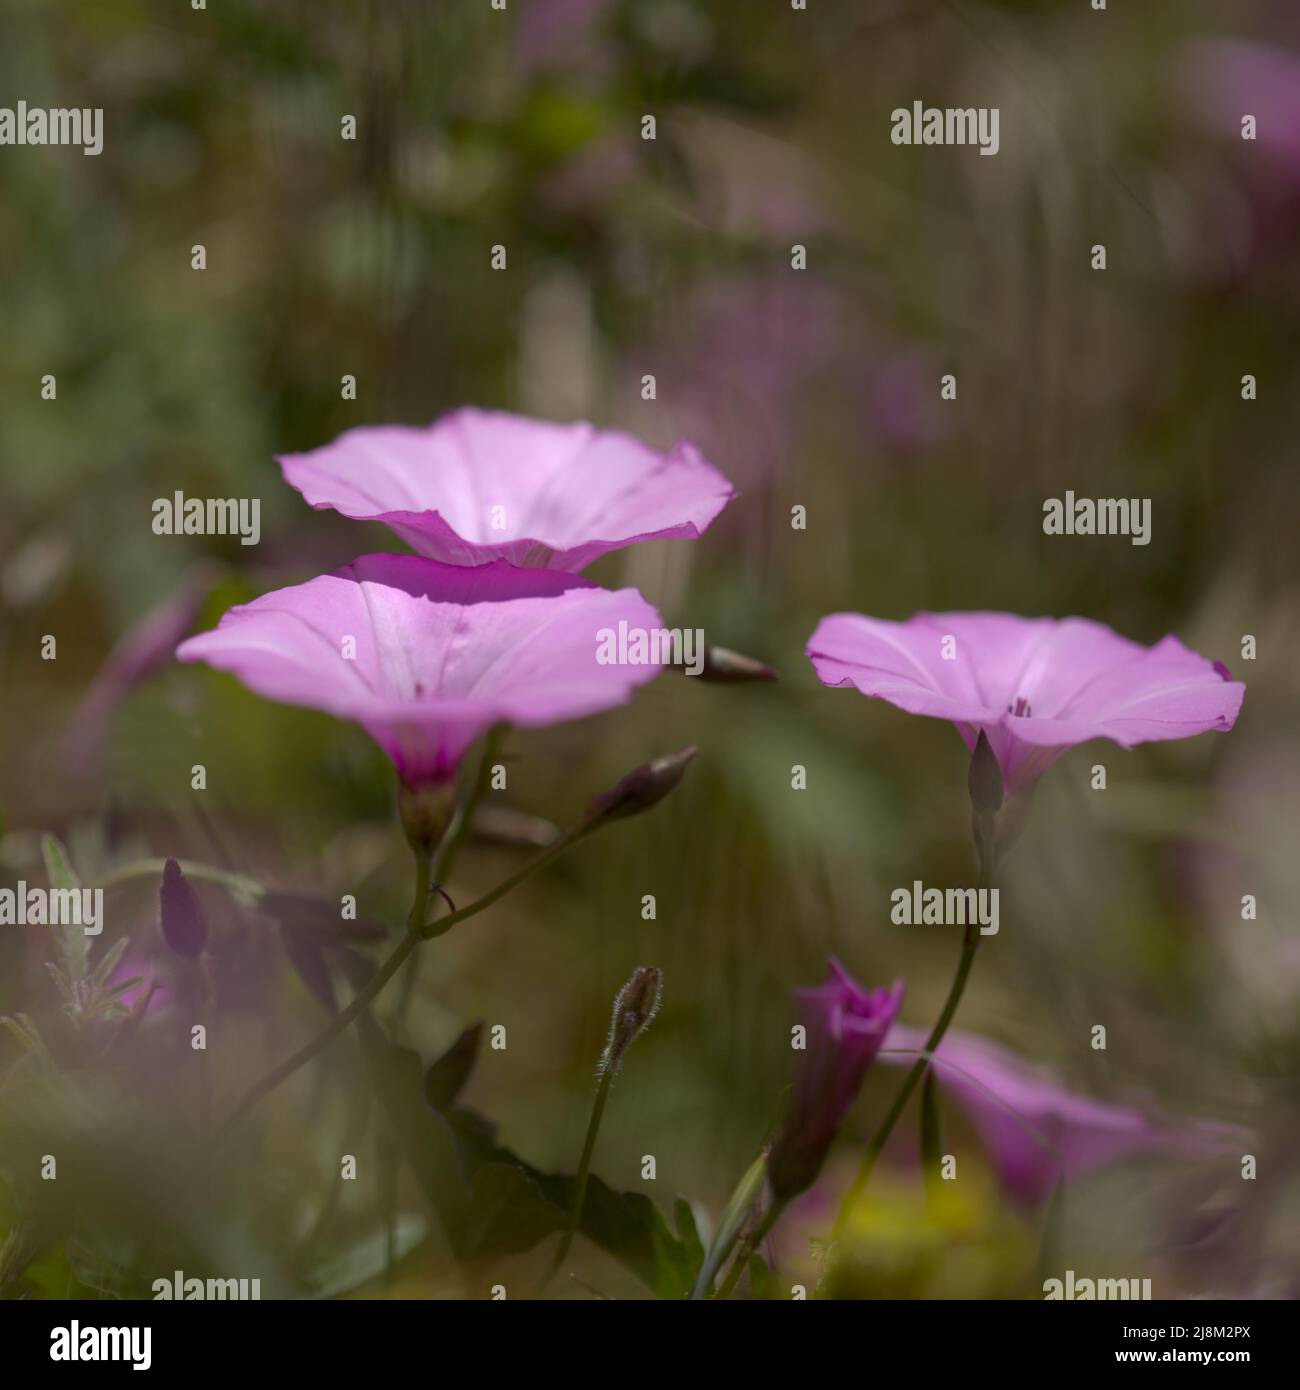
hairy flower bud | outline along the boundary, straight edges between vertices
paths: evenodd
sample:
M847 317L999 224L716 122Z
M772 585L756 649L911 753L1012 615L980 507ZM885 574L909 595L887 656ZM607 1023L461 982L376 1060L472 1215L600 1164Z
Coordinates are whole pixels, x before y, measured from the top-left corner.
M624 777L612 788L598 796L589 804L586 815L586 825L589 829L598 822L635 815L651 808L672 791L681 780L687 766L695 755L696 749L692 746L675 753L662 756L638 767Z
M660 1004L663 974L660 969L653 967L639 967L621 989L614 1002L610 1030L599 1068L600 1074L617 1073L627 1048L647 1027L657 1012Z
M165 940L171 951L194 960L202 953L207 941L208 929L193 886L184 876L177 859L169 858L165 862L163 880L160 892L160 925Z

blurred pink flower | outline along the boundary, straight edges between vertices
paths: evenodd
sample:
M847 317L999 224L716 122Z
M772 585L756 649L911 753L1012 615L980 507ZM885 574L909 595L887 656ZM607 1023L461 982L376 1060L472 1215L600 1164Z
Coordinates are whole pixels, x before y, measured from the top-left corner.
M824 439L828 420L853 440L853 448L919 449L933 444L947 430L946 417L934 404L931 385L940 370L925 347L904 346L885 330L854 313L837 287L809 273L801 276L745 275L708 284L641 349L627 368L629 398L638 402L642 371L656 373L661 398L672 403L674 427L696 441L710 457L723 458L741 488L760 486L797 468L815 420L818 441Z
M604 66L605 50L597 32L600 19L609 7L610 0L532 0L522 6L516 28L516 63L525 72L556 68L565 68L589 74L594 66Z
M279 457L285 478L315 508L332 508L353 519L382 521L422 555L462 565L479 565L499 558L524 566L577 572L599 556L641 540L700 536L735 494L728 481L687 442L662 454L628 435L582 423L562 424L464 407L423 428L396 425L358 427L310 453Z
M607 591L573 575L515 568L503 560L467 569L412 556L373 554L301 585L278 590L226 612L217 628L184 641L176 656L233 672L248 688L272 700L317 709L360 723L390 756L407 786L448 781L471 743L497 721L534 728L577 718L625 703L635 688L660 673L657 665L599 664L598 632L604 628L660 629L660 615L634 590Z
M902 624L844 612L823 618L805 649L823 684L852 687L912 713L951 720L973 751L980 729L986 733L1009 792L1025 790L1067 749L1096 738L1108 738L1123 747L1233 728L1246 686L1232 680L1226 668L1187 649L1172 635L1148 649L1087 618L1025 618L1007 613L920 613Z
M1257 146L1275 159L1294 178L1300 178L1300 55L1271 45L1239 39L1200 39L1184 45L1180 68L1184 102L1208 130L1239 141L1247 154L1257 147L1242 140L1242 118L1248 115L1255 117Z
M794 991L798 1021L806 1030L804 1051L798 1052L788 1116L769 1156L768 1173L772 1193L778 1198L789 1199L814 1183L829 1149L901 1005L905 986L900 979L889 989L863 990L836 959L830 960L828 978L822 986Z
M215 578L213 570L203 566L180 588L134 623L118 640L90 684L62 740L60 752L65 766L74 775L96 771L109 721L127 695L170 661L177 645L194 624Z
M1009 1051L979 1036L950 1031L936 1050L934 1068L939 1083L956 1100L985 1145L1007 1190L1018 1200L1032 1204L1049 1197L1059 1179L1071 1180L1111 1163L1143 1153L1160 1152L1187 1159L1209 1158L1241 1143L1241 1132L1229 1125L1205 1121L1176 1122L1129 1107L1101 1101L1069 1091ZM896 1023L889 1033L879 1061L892 1065L911 1067L926 1046L927 1031Z

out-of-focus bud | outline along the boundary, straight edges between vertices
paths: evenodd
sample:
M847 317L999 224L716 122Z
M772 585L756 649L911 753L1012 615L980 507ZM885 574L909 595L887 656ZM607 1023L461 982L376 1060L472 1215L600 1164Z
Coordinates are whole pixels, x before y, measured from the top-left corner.
M600 1074L617 1073L621 1065L623 1056L629 1046L646 1028L657 1012L660 1004L663 974L660 969L653 967L638 967L626 984L621 988L614 1002L610 1030L599 1068Z
M165 862L163 880L160 892L160 920L163 936L170 949L183 957L195 959L202 953L207 941L208 929L193 886L184 876L177 860L169 857Z
M993 816L999 811L1003 803L1004 791L1002 773L996 756L983 729L981 729L971 759L968 776L968 785L973 810L979 816Z
M454 812L455 790L454 782L429 783L413 787L399 782L397 803L399 816L408 842L417 855L425 857L432 855L446 832Z
M696 748L692 746L674 753L662 756L633 770L612 788L596 797L589 805L585 817L584 828L589 829L600 822L639 814L651 808L672 791L681 780L687 766L696 754Z
M703 654L703 666L696 678L713 683L745 683L759 681L769 682L779 679L777 671L763 662L720 646L706 645Z
M901 1007L905 987L900 979L889 989L868 990L859 985L837 960L831 960L828 978L821 987L795 990L797 1017L803 1029L803 1050L798 1053L787 1116L769 1156L768 1177L773 1196L785 1202L810 1187L819 1175L826 1156Z

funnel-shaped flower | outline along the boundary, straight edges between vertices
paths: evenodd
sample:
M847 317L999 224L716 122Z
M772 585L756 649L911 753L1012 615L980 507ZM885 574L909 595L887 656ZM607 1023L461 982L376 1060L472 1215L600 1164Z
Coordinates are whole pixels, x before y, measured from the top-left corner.
M423 428L396 425L358 427L310 453L279 457L284 477L315 508L332 508L353 519L382 521L422 555L462 565L479 565L500 558L522 566L577 572L602 554L648 538L699 537L735 494L726 479L689 444L680 443L664 454L623 433L599 430L586 423L563 424L464 407Z
M804 1050L797 1053L790 1104L784 1126L771 1151L768 1170L770 1187L777 1199L788 1199L809 1187L817 1177L827 1153L901 1005L904 987L900 979L889 989L863 990L836 959L830 960L828 978L822 986L795 991L797 1021L804 1027Z
M1176 1122L1136 1107L1106 1102L1068 1090L1009 1051L980 1036L950 1031L936 1049L934 1067L940 1086L954 1098L982 1140L1009 1194L1030 1205L1048 1198L1061 1178L1069 1181L1101 1167L1139 1154L1160 1152L1187 1159L1210 1157L1242 1141L1240 1132L1228 1125L1206 1121ZM895 1023L880 1057L880 1063L911 1067L928 1039L925 1030Z
M625 703L635 688L656 676L661 667L604 665L597 661L599 630L623 622L650 630L662 626L658 613L634 590L606 591L577 576L516 568L502 561L473 568L451 566L414 556L373 554L298 586L278 590L226 612L217 628L181 643L176 656L231 672L259 695L359 722L391 757L404 783L413 787L450 780L470 743L498 721L531 728L574 719Z
M856 687L863 694L883 698L908 712L952 720L972 751L982 728L999 762L1008 793L1024 790L1067 749L1096 738L1107 738L1126 748L1147 741L1175 739L1234 726L1246 686L1232 680L1226 668L1187 649L1171 635L1148 649L1087 618L1025 618L1007 613L921 613L901 624L843 612L822 618L806 651L824 685Z

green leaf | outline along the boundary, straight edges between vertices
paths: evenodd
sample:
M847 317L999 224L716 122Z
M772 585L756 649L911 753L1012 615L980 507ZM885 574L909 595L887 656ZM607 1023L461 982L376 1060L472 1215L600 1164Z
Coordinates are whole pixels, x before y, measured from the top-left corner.
M698 1266L687 1243L675 1237L655 1203L642 1193L616 1192L595 1174L590 1174L579 1229L582 1234L625 1267L661 1298L680 1301L689 1295ZM576 1179L568 1175L538 1175L544 1192L566 1216L571 1211Z
M143 980L143 976L134 976L120 983L105 991L103 995L105 999L114 1000L140 985Z
M535 1177L520 1164L489 1162L481 1165L475 1172L466 1228L466 1254L499 1254L527 1249L564 1226L566 1214L545 1196Z
M711 1297L714 1281L739 1237L753 1207L762 1193L767 1171L767 1153L761 1152L743 1176L731 1196L720 1220L702 1267L698 1270L691 1296L697 1300Z
M79 981L85 978L88 961L87 939L83 927L74 923L55 924L51 921L50 928L67 974L72 981ZM60 892L80 892L80 882L72 868L65 847L53 836L45 833L41 840L42 853L51 889ZM50 918L55 915L51 905Z
M756 1300L766 1300L772 1298L775 1284L772 1272L764 1259L755 1253L750 1259L748 1269L752 1298Z
M528 1250L546 1235L567 1225L576 1189L575 1175L544 1173L496 1143L494 1127L482 1117L463 1107L451 1108L471 1073L482 1028L467 1029L444 1055L430 1067L424 1083L426 1101L444 1116L454 1132L474 1192L465 1229L466 1253L507 1253ZM689 1293L702 1254L688 1206L677 1203L678 1231L686 1230L675 1236L654 1202L642 1193L619 1193L592 1173L588 1181L579 1232L626 1268L662 1298L681 1299ZM519 1176L507 1180L507 1171Z
M65 1005L76 1007L79 1001L72 984L65 971L58 966L51 962L45 962L45 966L64 1001Z
M687 1251L693 1267L697 1271L703 1263L705 1252L690 1204L684 1198L678 1197L674 1209L677 1234Z
M439 1112L445 1112L454 1105L474 1069L483 1026L480 1022L464 1030L447 1051L430 1065L424 1079L425 1097L427 1103Z
M119 963L127 947L128 937L122 936L108 948L93 971L91 977L92 984L98 987L104 987L112 973ZM124 986L118 986L114 992L121 990Z
M372 1079L374 1089L396 1141L442 1227L454 1252L461 1257L465 1251L469 1184L451 1127L441 1113L420 1103L424 1069L419 1054L391 1043L368 1013L358 1020L362 1054Z

